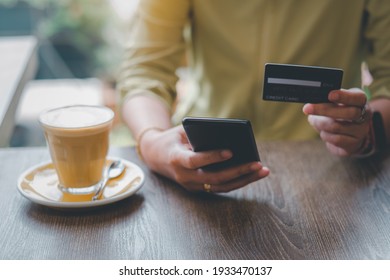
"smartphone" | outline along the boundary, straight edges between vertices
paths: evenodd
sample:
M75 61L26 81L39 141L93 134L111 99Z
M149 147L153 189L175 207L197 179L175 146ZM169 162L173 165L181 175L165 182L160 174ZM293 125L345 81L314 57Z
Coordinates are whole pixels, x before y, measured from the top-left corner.
M185 131L189 142L195 152L204 151L226 149L230 150L233 154L232 158L222 162L211 164L201 168L208 171L217 171L242 164L256 161L260 161L260 157L257 148L250 121L242 119L214 118L185 117L182 122Z

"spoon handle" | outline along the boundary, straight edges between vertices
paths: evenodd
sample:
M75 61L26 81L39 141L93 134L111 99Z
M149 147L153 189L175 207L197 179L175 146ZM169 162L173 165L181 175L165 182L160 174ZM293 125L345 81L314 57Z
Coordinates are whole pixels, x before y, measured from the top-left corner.
M92 201L94 201L98 199L102 193L108 181L109 177L108 175L109 175L110 166L107 166L105 170L103 175L103 179L97 190L92 198Z

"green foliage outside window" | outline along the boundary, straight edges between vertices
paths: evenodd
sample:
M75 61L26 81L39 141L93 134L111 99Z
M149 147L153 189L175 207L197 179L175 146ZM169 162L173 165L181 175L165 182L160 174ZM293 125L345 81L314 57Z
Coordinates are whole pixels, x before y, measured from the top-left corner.
M67 44L75 47L91 64L92 71L91 75L102 75L108 72L111 72L117 62L114 57L118 52L114 49L118 48L112 34L115 29L116 19L110 6L107 0L0 0L0 6L11 7L24 2L34 9L38 10L42 16L39 19L36 26L35 35L42 39L47 39L55 44Z

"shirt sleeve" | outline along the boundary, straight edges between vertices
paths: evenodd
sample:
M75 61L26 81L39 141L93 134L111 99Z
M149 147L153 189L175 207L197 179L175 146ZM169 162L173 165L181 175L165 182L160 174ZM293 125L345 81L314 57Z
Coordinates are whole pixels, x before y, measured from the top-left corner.
M367 51L365 60L373 77L373 81L369 88L372 98L381 97L386 97L390 98L390 2L383 0L373 0L371 1L367 1L366 12L366 27L363 35L367 41Z
M151 94L162 99L170 109L176 98L176 83L178 79L175 73L183 58L185 46L183 33L185 27L188 22L189 8L189 0L140 0L136 15L131 25L130 37L125 46L124 55L124 59L119 76L118 83L118 87L122 102L126 99L138 94Z

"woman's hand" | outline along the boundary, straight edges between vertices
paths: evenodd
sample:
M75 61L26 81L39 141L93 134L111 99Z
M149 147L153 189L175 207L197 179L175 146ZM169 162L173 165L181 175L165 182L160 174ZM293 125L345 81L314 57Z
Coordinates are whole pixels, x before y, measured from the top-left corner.
M152 130L148 132L143 136L140 148L143 157L148 166L153 170L177 182L189 191L201 191L226 192L243 187L253 182L265 177L269 174L269 169L265 167L259 162L254 162L238 166L215 172L208 172L201 169L202 166L227 160L232 157L231 151L225 150L221 150L202 152L193 152L185 134L184 130L182 126L178 126L164 131Z
M329 151L333 154L340 156L348 156L360 154L364 148L370 136L370 130L371 112L369 108L366 104L367 100L365 93L359 89L351 89L347 90L337 90L330 92L328 98L333 103L311 104L305 104L302 111L307 115L309 123L318 131L321 138L326 144Z

